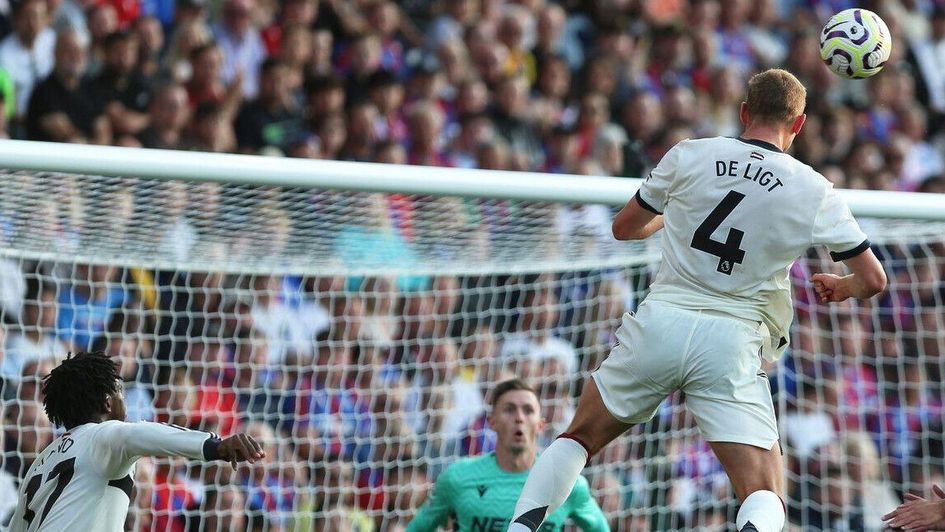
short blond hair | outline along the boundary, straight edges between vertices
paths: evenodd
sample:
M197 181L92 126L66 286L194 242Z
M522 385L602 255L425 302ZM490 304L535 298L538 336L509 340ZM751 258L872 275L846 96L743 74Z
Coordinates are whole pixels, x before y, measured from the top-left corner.
M781 123L788 123L804 112L806 98L806 89L794 75L784 69L770 69L753 76L749 81L746 99L750 120L759 120L764 122Z

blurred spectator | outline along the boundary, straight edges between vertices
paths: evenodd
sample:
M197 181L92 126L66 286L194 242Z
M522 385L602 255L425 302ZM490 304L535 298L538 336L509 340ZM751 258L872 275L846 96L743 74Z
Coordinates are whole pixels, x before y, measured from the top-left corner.
M302 24L296 24L285 27L278 52L269 57L276 57L285 64L289 71L288 85L293 94L298 93L301 89L307 73L307 68L313 59L314 46L312 33L308 27Z
M537 78L535 57L529 50L534 40L534 14L526 8L514 5L510 5L503 10L503 14L497 29L497 39L508 48L509 52L506 68L508 72L515 76L520 76L527 80L529 84L534 83Z
M75 268L75 275L68 285L61 288L58 301L57 335L66 342L70 349L85 350L89 349L92 343L104 330L113 311L127 302L129 298L124 288L115 280L120 271L113 266L100 264L77 264Z
M248 525L246 511L249 506L245 498L243 491L234 486L222 486L209 489L205 492L200 508L200 514L202 518L198 526L200 530L243 530L248 529Z
M155 396L155 420L162 423L167 423L187 427L196 427L200 413L197 401L196 386L191 372L187 369L164 366L159 369L157 377L157 392Z
M445 12L437 17L432 23L427 33L427 50L437 50L443 43L453 39L462 38L468 28L472 26L478 18L480 6L480 0L456 0L445 3Z
M55 31L58 32L68 29L72 29L85 34L89 38L86 14L89 9L94 3L90 0L62 0L52 11L52 26ZM56 4L48 4L47 9Z
M228 84L235 84L242 88L242 96L247 99L255 99L259 88L259 68L267 55L260 33L253 20L254 10L257 6L255 0L224 0L221 21L213 27L214 33L223 53L224 59L222 73L223 81Z
M325 159L335 159L340 156L347 138L347 126L343 112L333 112L320 117L314 125L314 134L321 140L321 153Z
M98 74L104 61L104 42L109 35L119 30L118 12L113 4L104 2L100 3L93 3L87 12L89 34L88 49L89 70L93 75Z
M241 85L236 82L224 83L221 73L224 59L223 52L220 47L212 43L196 46L190 53L190 62L193 70L189 80L186 84L189 101L192 106L204 103L214 103L220 105L226 119L230 122L234 120L243 100Z
M849 463L848 469L850 478L853 484L857 486L861 494L861 509L864 527L869 530L882 530L884 523L882 518L885 513L898 506L899 500L892 488L884 479L880 457L875 444L869 434L862 432L850 432L845 437L843 443L843 452Z
M137 137L142 147L164 149L179 149L183 147L182 133L189 116L186 92L182 86L175 84L168 84L157 87L154 91L151 103L149 107L149 125Z
M153 502L151 506L152 518L152 527L158 530L169 530L173 532L184 532L185 524L182 518L185 512L198 504L200 495L204 486L188 482L183 459L174 459L155 459Z
M182 263L187 260L196 241L197 235L193 223L186 215L188 211L188 185L181 181L167 181L157 191L155 198L163 208L162 214L164 221L163 234L154 235L158 238L160 255ZM183 103L183 90L179 87L169 87L158 92L159 97L152 104L152 125L144 132L142 136L154 136L156 141L171 140L182 142L179 130L173 128L182 123L179 119ZM166 103L171 107L155 111L156 107ZM157 128L168 127L162 132ZM153 119L160 116L160 121Z
M552 57L561 54L567 54L575 43L565 41L565 28L568 18L567 12L557 3L548 3L540 9L536 23L536 40L534 51L536 58L536 66L542 71L547 65L546 61Z
M345 92L348 99L356 101L362 99L366 96L366 85L371 76L383 69L383 51L381 39L377 34L366 33L354 39L347 48L341 54L337 60L336 65L344 74L346 79Z
M334 66L332 62L334 43L334 35L326 29L322 28L316 28L311 35L312 51L311 60L307 67L308 74L315 76L327 76L334 73Z
M7 329L4 357L0 365L0 376L5 384L4 395L8 398L15 394L19 380L26 366L29 362L44 358L63 357L67 351L66 346L55 338L57 311L56 288L50 284L37 278L32 278L27 282L26 299L19 327L11 327Z
M199 48L211 43L213 38L210 30L206 23L201 21L192 21L187 23L183 23L176 27L170 37L168 47L163 56L161 67L169 78L180 83L188 83L194 72L193 64L194 60L193 52ZM222 69L222 56L217 67L216 77L221 78L219 70Z
M285 44L289 27L295 27L310 28L318 16L321 4L319 0L289 0L281 4L277 19L261 30L261 36L265 44L269 55L275 55L281 50L285 50Z
M295 480L306 482L305 478L295 479L286 474L295 466L294 457L284 451L284 447L276 438L276 434L270 426L261 422L252 422L246 427L246 432L261 444L267 455L264 459L253 464L244 470L243 485L246 489L245 509L249 515L256 516L280 529L285 520L283 512L292 511L297 496Z
M380 40L382 57L381 62L382 68L396 74L402 74L406 66L404 45L400 42L399 35L403 23L400 9L397 4L389 0L380 0L368 5L367 10L368 23L378 34Z
M206 22L208 15L208 6L205 0L177 0L173 9L174 23L175 26L182 26L194 22Z
M887 456L893 473L897 476L904 473L908 468L908 460L911 454L917 450L920 443L916 438L933 420L941 418L943 410L942 397L930 391L923 366L913 359L908 359L898 368L894 368L897 392L886 394L884 403L881 407L880 449L883 454Z
M341 460L332 460L321 463L313 476L313 484L317 487L318 499L315 506L325 517L318 521L329 521L320 525L325 532L333 530L342 530L335 516L341 514L351 530L356 530L360 532L372 532L376 529L373 520L362 510L355 508L356 496L355 473L352 463Z
M404 88L394 75L385 71L378 71L367 81L367 89L370 100L376 107L379 114L380 122L378 126L378 136L382 139L387 139L403 143L409 138L407 125L403 117Z
M604 175L613 176L622 176L626 175L624 171L624 149L628 142L628 138L622 128L614 124L607 124L599 130L593 146L592 157L597 161Z
M301 128L297 117L298 113L291 92L289 66L275 58L264 61L260 69L258 97L253 101L243 104L236 118L235 130L239 151L243 153L257 154L262 148L269 147L286 148L289 140Z
M159 73L161 56L165 45L165 34L160 22L157 18L149 16L143 16L136 21L133 30L139 41L138 57L136 72L146 80L153 80Z
M235 391L239 411L247 418L257 420L269 417L278 411L279 405L269 397L273 385L282 384L280 376L275 366L269 365L268 347L264 336L260 331L242 330L234 339L231 364L227 364L227 373L229 384Z
M528 103L528 83L524 77L517 77L508 76L499 81L496 92L496 107L493 115L496 131L509 143L512 150L523 152L529 156L529 167L533 167L540 163L541 154L540 141L533 125L527 120L526 115Z
M921 106L914 104L899 113L899 128L908 140L908 149L904 155L902 173L898 176L901 181L901 187L908 190L914 190L920 182L931 176L939 174L945 171L945 161L940 150L936 149L928 140L927 114Z
M459 124L460 129L459 134L455 137L450 150L450 158L455 161L458 168L474 168L478 166L478 151L480 147L492 141L496 134L492 120L484 114L469 114L461 117Z
M332 76L315 76L306 81L305 85L306 101L306 107L309 113L308 120L311 126L317 124L325 117L330 114L343 112L346 102L346 95L343 82L340 78Z
M756 52L749 37L749 32L745 30L750 7L748 0L731 0L720 2L721 8L719 19L721 27L718 31L720 39L720 62L734 64L743 70L747 70L756 61Z
M419 355L417 361L421 369L414 379L414 389L410 392L416 397L426 398L425 404L421 399L421 411L430 413L436 411L428 405L436 398L444 408L436 413L444 419L438 431L448 438L458 435L485 407L485 400L476 381L466 379L460 371L460 361L456 347L451 340L443 339L422 341ZM439 392L448 396L437 398L436 387L447 386Z
M464 42L458 38L444 43L437 51L436 58L445 75L445 81L449 88L454 88L469 78L473 69L471 58Z
M0 469L0 523L6 523L11 518L16 506L18 499L18 493L17 489L18 477L5 469ZM0 431L0 450L5 450L5 431Z
M507 359L522 358L533 361L541 361L547 359L557 359L561 364L565 375L574 375L578 368L577 354L573 346L561 339L553 336L552 331L558 320L557 298L552 290L540 284L525 294L522 306L522 317L516 332L507 335L502 345L501 356Z
M5 433L3 438L4 446L4 470L19 479L23 479L33 462L44 448L53 441L53 427L43 412L42 404L36 400L21 400L9 403L4 413L3 424Z
M834 426L833 420L828 412L831 407L836 408L836 398L829 392L833 390L824 390L808 383L802 390L798 403L798 410L786 414L784 422L787 441L785 442L799 460L806 460L818 450L826 446L836 443L838 439Z
M20 265L16 260L5 258L0 258L0 323L19 321L25 301L25 297L27 289L25 276ZM6 228L0 225L0 242L5 243ZM0 224L6 225L6 220L0 217Z
M609 526L611 530L624 530L619 527L620 512L623 506L622 495L623 489L618 478L612 473L605 472L593 476L593 480L590 483L594 498L599 502L601 509L607 517Z
M387 347L391 346L397 333L398 321L394 312L397 307L399 295L395 279L387 277L372 277L364 279L360 287L364 311L361 329L361 338L368 341L372 345Z
M381 119L377 107L369 101L354 103L350 108L348 114L348 133L346 143L341 153L341 158L345 160L366 162L370 162L375 156L375 147L378 140Z
M627 131L630 141L626 162L627 172L633 175L642 175L645 169L650 168L654 163L650 155L650 149L658 133L665 125L659 100L654 94L647 92L638 92L628 100L621 111L621 123Z
M104 102L100 101L95 87L85 78L87 59L87 50L83 35L73 30L65 30L57 35L55 49L55 66L52 73L35 87L30 97L26 120L28 134L31 139L47 141L106 144L111 143L112 129L104 110Z
M139 55L139 40L137 34L126 32L110 34L104 41L104 63L101 71L91 84L90 89L99 99L110 124L110 128L115 136L128 135L136 135L148 125L147 110L150 98L150 82L138 71Z
M123 394L125 403L126 417L129 422L153 421L155 417L153 387L142 382L149 369L141 365L151 357L147 351L147 345L137 340L142 328L138 318L129 311L124 309L113 314L108 324L106 331L93 345L93 349L103 351L118 363L123 384Z
M910 55L908 59L916 65L915 73L916 77L918 99L938 114L945 113L945 77L941 65L945 64L945 6L938 5L933 9L930 24L930 32L927 37L910 38Z
M854 483L841 466L835 463L831 463L825 467L823 474L814 474L807 477L807 482L812 484L811 490L813 497L809 502L805 503L806 509L803 516L797 519L805 524L805 530L820 531L847 530L865 530L861 503L859 499L859 492L860 486Z
M282 276L255 276L253 287L254 301L251 312L253 325L266 336L268 358L267 363L276 365L281 364L291 352L306 358L311 357L314 331L305 325L304 316L299 315L298 311L285 303L283 292L284 288Z
M395 263L405 267L416 260L413 249L407 244L396 228L392 226L388 211L388 199L382 194L368 194L363 197L364 216L361 218L362 226L352 225L343 230L335 243L337 254L343 261L362 264L366 261L379 265ZM409 289L423 282L425 278L417 276L399 276L398 285L404 289Z
M220 105L208 102L198 105L194 111L192 120L185 144L188 148L196 151L217 152L231 152L236 150L236 136L232 124L227 118L223 109Z
M241 428L242 413L238 405L238 394L229 387L224 371L228 355L219 335L219 329L210 328L202 341L192 343L186 359L196 388L195 403L197 407L188 418L188 425L205 430L211 430L225 437L233 434Z
M54 49L56 45L56 33L49 26L50 22L47 4L44 0L21 0L12 3L13 10L12 17L13 32L0 41L0 67L6 70L13 78L15 84L16 106L16 116L23 119L26 115L33 88L52 72L54 64Z
M482 79L472 78L458 84L456 95L454 102L455 107L454 110L459 119L469 116L484 114L488 111L491 103L491 97L488 88Z

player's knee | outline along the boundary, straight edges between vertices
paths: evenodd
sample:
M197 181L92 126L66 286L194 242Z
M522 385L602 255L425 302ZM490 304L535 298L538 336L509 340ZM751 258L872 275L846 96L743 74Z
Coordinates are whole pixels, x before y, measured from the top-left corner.
M588 430L581 430L581 426L571 426L569 430L562 433L558 436L558 439L569 439L581 445L588 454L588 460L596 454L601 448L595 443L592 432Z
M737 498L741 501L745 500L754 493L763 492L769 492L774 494L782 500L784 499L781 488L773 481L766 481L763 479L757 479L757 481L751 481L740 486L735 486Z

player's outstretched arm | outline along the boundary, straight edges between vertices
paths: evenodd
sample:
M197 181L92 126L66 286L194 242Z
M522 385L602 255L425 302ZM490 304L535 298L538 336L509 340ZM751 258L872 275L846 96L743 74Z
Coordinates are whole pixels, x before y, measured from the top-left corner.
M613 236L618 240L641 240L647 238L663 227L663 216L643 207L635 195L621 210L615 217L612 227Z
M108 469L120 469L130 462L142 456L180 456L204 461L225 460L234 464L244 461L252 462L265 456L259 443L248 435L240 434L222 440L210 433L186 429L178 426L147 422L129 423L117 421L110 421L104 423L98 435L99 447L103 451L102 464Z
M894 510L883 516L886 527L920 531L945 529L945 492L939 485L934 485L933 490L937 498L928 501L916 495L907 493L905 497L906 501Z
M859 299L866 299L878 294L885 289L887 280L885 272L881 264L870 249L849 259L842 261L852 273L844 276L826 273L814 274L810 280L813 284L819 303L838 302L843 301L851 297Z
M246 462L255 463L256 460L264 458L265 454L260 443L247 434L241 433L229 437L222 440L217 447L217 459L229 461L235 470L239 462Z

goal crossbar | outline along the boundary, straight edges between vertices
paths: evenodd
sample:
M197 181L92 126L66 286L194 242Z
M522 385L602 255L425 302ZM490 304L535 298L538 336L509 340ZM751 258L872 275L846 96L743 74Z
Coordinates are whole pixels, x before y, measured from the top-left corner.
M642 179L550 174L472 169L455 169L432 176L423 167L404 165L284 158L277 159L260 156L50 143L4 139L0 144L0 167L5 169L164 180L173 180L340 190L359 192L379 192L464 197L477 197L540 202L585 203L621 206L633 195L641 184ZM857 217L945 220L945 200L940 195L885 191L843 190L842 194Z

